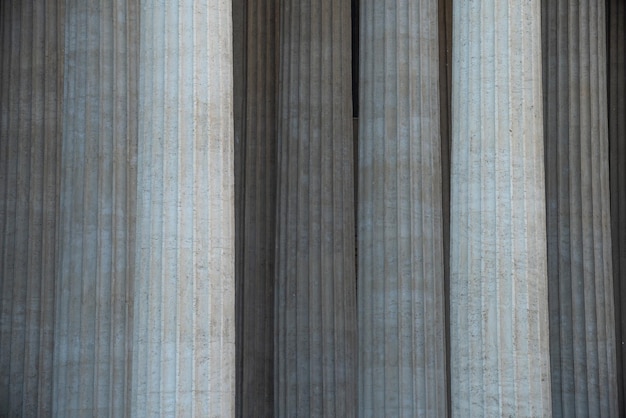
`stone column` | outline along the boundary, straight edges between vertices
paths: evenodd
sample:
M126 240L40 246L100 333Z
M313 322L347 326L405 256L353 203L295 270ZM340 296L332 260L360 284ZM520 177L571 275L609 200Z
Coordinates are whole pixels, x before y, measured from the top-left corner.
M359 417L401 416L446 417L447 412L442 193L440 122L438 16L437 0L366 0L361 2L361 59L359 157L358 305L359 311Z
M139 99L138 193L135 284L132 395L132 416L233 416L235 411L234 247L233 114L232 17L230 0L194 0L162 1L142 0Z
M482 1L459 0L453 3L453 58L452 129L450 305L452 415L460 417L488 416L547 417L551 416L546 258L542 113L540 0Z
M610 196L611 208L612 258L614 289L617 374L619 409L619 416L626 416L626 389L624 381L626 373L626 217L626 120L624 116L626 112L626 2L619 0L612 0L608 2L609 30L609 85L608 94L609 106L608 113L609 135Z
M296 416L329 416L353 417L356 413L356 324L354 210L351 90L350 1L283 0L281 4L279 109L277 266L276 279L276 338L275 413L277 417Z
M608 161L608 137L606 95L606 54L604 1L595 0L543 1L544 129L545 133L546 177L551 364L553 411L555 417L586 417L617 416L613 297L611 262L610 200Z
M128 373L129 297L128 293L132 237L129 232L134 202L132 167L136 136L135 43L132 35L138 22L133 1L110 0L97 3L78 0L66 1L65 70L65 90L63 108L63 129L58 248L59 252L55 299L55 318L53 414L57 416L123 416L127 409Z
M60 120L63 85L63 7L56 1L37 0L33 1L4 1L0 2L0 154L0 416L15 417L51 416L52 396L53 321L54 303L56 217L58 210L58 170L60 161L61 125Z
M278 50L278 2L274 0L247 1L245 25L245 102L241 142L241 179L239 184L241 219L239 238L242 245L239 272L241 298L240 302L241 328L240 351L241 413L243 417L272 417L274 396L274 297L276 230L276 197Z

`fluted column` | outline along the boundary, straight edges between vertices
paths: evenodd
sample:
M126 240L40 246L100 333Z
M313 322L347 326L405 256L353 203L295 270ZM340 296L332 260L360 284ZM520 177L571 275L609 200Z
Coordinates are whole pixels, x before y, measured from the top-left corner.
M442 221L442 185L440 123L438 16L437 1L368 0L361 2L361 59L359 157L358 307L359 313L359 417L414 416L445 417L447 413L443 238Z
M63 86L63 7L56 1L37 0L33 1L4 1L0 2L0 198L0 416L15 417L51 417L52 397L53 320L56 247L55 242L58 202L58 170L60 163L61 124L60 120Z
M135 50L132 34L137 21L133 1L111 0L97 3L76 0L66 2L65 76L59 230L59 257L56 290L53 401L54 416L123 416L127 408L127 394L129 387L128 363L129 308L131 301L128 294L132 237L129 232L134 202L133 189L127 186L134 181L132 175L133 151L136 140L135 109L136 91L134 86Z
M453 3L453 44L451 233L450 298L452 415L460 417L486 416L547 417L551 416L546 258L542 113L540 4L538 0L482 1L459 0Z
M586 417L617 416L613 297L611 262L607 108L606 103L606 54L604 1L596 0L543 1L544 101L544 119L546 162L546 181L551 352L553 412L555 417Z
M274 0L247 1L245 25L245 114L242 139L241 170L241 207L242 227L240 233L243 248L240 262L242 299L240 308L242 333L241 346L241 416L272 417L274 397L274 297L276 230L277 93L278 63L278 2Z
M351 91L350 2L282 0L281 4L279 109L277 266L276 279L276 338L275 416L332 416L351 417L356 415L356 329L354 235L353 169Z
M624 381L626 376L626 220L626 120L624 116L626 112L626 3L621 0L610 0L608 4L609 28L609 87L608 92L609 106L608 113L610 162L610 186L612 249L612 260L614 288L617 375L619 407L619 416L626 416L626 389Z
M231 1L188 0L162 1L142 0L139 99L138 193L134 315L132 416L233 416L235 411L234 245L233 126Z

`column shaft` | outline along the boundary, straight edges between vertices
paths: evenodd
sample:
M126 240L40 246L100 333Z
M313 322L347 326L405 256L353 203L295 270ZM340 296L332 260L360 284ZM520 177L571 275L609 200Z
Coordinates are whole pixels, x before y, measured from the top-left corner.
M614 285L615 318L617 373L619 408L619 416L626 416L626 389L624 380L626 376L626 220L626 117L626 49L626 3L620 0L611 0L607 11L609 18L609 87L608 91L609 107L608 112L610 162L610 185L612 249L612 261Z
M561 0L551 2L543 1L544 118L546 167L551 167L546 172L549 295L550 305L550 336L553 412L555 417L586 417L617 416L613 297L611 262L607 108L606 101L606 73L605 8L603 0Z
M234 246L233 115L232 17L230 1L186 0L157 2L142 0L139 100L138 193L134 315L132 414L139 416L233 416L235 412Z
M439 74L438 13L437 1L368 0L361 2L361 60L359 156L359 233L358 257L359 285L359 416L446 416L447 412L442 199Z
M56 220L58 208L58 176L61 129L60 120L63 78L63 7L56 1L37 0L33 1L3 1L0 5L0 105L2 112L0 119L0 354L0 416L50 416L52 403L53 314L54 302Z
M133 1L109 0L97 4L76 0L66 2L65 71L61 183L60 189L59 258L56 287L53 403L55 416L123 416L127 409L128 373L129 297L128 293L132 237L129 233L134 203L133 188L133 152L136 139L134 71L136 42L132 38L133 28L137 22Z
M242 342L242 372L242 416L273 417L274 341L274 297L276 230L277 92L278 82L278 2L274 0L248 1L246 9L246 26L245 69L246 73L245 124L242 140L242 211L243 225L240 236L243 241L242 274Z
M541 72L540 5L538 0L482 1L459 0L454 2L452 121L451 232L450 298L452 415L460 417L483 416L547 417L551 416L547 297Z
M353 160L352 139L350 2L323 0L319 2L283 0L281 9L278 150L278 217L276 291L276 338L275 416L330 416L353 417L356 413L356 322Z

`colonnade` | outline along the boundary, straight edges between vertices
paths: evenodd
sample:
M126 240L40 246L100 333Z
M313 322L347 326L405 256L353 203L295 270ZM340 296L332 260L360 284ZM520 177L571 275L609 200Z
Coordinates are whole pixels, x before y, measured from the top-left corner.
M507 1L365 0L357 2L326 0L175 0L11 0L0 3L0 416L417 416L616 417L624 414L623 332L623 208L626 72L623 4L616 0Z

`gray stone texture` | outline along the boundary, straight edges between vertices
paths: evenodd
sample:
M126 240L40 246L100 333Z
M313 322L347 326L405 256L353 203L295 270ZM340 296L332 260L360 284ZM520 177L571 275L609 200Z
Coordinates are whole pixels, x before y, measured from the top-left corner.
M350 2L282 0L281 5L278 146L278 210L276 284L275 415L279 417L305 416L354 417L356 413L357 372L354 215L351 83L351 63Z
M58 202L61 132L60 120L63 86L63 7L56 1L39 0L35 1L0 1L0 306L0 416L19 417L51 416L52 403L52 368L54 328L54 298Z
M443 232L442 217L442 171L441 166L438 13L438 1L366 0L361 2L359 154L358 280L359 360L359 417L416 416L447 417Z
M544 111L546 182L551 365L553 410L554 417L588 417L617 416L617 404L610 222L610 206L606 76L605 8L604 1L588 0L561 0L542 3L543 29Z
M617 374L617 395L619 402L619 416L626 416L626 397L624 379L626 352L626 197L626 2L619 0L609 0L607 12L609 27L609 68L609 80L608 101L609 150L611 218L613 283L614 289Z
M453 3L453 50L450 297L452 417L551 417L545 225L545 199L543 156L540 4L538 0L482 1L459 0Z
M227 417L235 415L235 339L234 218L232 14L231 1L187 0L157 2L141 1L138 151L136 266L134 273L134 324L132 390L132 416L167 416Z
M245 86L245 97L236 118L241 118L241 137L238 172L241 177L237 185L240 221L239 236L238 278L240 297L238 311L240 316L239 373L239 417L273 417L274 384L274 294L276 239L276 200L278 41L278 0L272 0L239 2L245 14L244 23L240 29L244 38L242 75Z
M132 237L129 233L134 203L134 173L136 129L136 43L132 38L137 21L136 10L132 1L110 0L95 4L80 0L66 1L65 48L62 154L57 276L56 280L53 403L53 415L66 417L99 416L123 416L128 406L130 311L129 279L132 268Z

